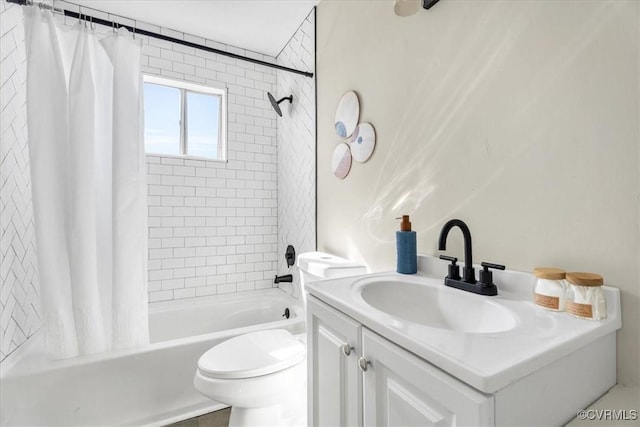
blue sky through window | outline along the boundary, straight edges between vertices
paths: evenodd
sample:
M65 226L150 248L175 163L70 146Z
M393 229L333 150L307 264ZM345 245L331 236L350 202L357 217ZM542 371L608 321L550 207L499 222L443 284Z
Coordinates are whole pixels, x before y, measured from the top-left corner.
M219 108L220 100L219 96L209 95L193 92L187 92L187 135L188 155L211 158L217 158L219 130Z
M149 83L144 83L144 114L145 126L144 135L146 152L159 154L180 155L180 90L176 88Z
M181 92L179 88L152 83L144 82L145 151L149 153L172 155L186 155L216 159L219 157L218 149L220 133L219 134L221 100L220 96L189 91L185 91L186 116L186 142L187 152L182 154L180 149Z

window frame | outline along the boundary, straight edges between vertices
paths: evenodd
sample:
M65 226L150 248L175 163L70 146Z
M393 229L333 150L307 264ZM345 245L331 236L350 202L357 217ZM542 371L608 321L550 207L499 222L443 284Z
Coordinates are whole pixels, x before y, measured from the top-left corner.
M143 74L143 97L144 95L144 83L149 83L174 88L180 90L180 119L179 123L180 129L179 154L167 154L147 152L145 142L145 155L211 161L224 162L228 162L227 151L227 114L228 88L219 88L177 80L167 78L148 74ZM188 125L187 94L188 92L220 97L220 105L218 117L219 122L218 131L218 158L213 158L188 154ZM143 141L144 139L144 129L143 130Z

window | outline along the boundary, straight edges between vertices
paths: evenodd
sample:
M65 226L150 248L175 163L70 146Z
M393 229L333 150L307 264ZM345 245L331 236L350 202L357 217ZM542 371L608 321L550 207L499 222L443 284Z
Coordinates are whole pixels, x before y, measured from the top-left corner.
M150 154L157 154L173 156L183 156L226 161L226 90L214 88L152 76L144 75L144 131L145 151Z

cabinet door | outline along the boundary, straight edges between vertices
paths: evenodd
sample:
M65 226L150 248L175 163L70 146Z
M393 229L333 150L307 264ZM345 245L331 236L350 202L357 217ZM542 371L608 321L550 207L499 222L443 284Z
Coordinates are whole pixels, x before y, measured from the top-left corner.
M335 426L356 427L362 425L362 376L357 366L357 360L360 353L360 335L361 325L310 295L307 300L307 325L308 335L307 339L308 361L308 424L312 426Z
M388 426L423 426L493 426L493 397L482 394L421 359L363 327L363 360L359 363L365 366L364 376L364 425L377 427Z

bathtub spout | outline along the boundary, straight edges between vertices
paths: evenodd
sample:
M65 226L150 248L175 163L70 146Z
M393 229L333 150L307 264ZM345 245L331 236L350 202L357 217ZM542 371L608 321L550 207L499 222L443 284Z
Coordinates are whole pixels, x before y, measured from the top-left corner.
M292 274L288 274L286 275L278 276L276 275L274 279L274 283L277 284L283 282L291 282L293 281L293 277Z

